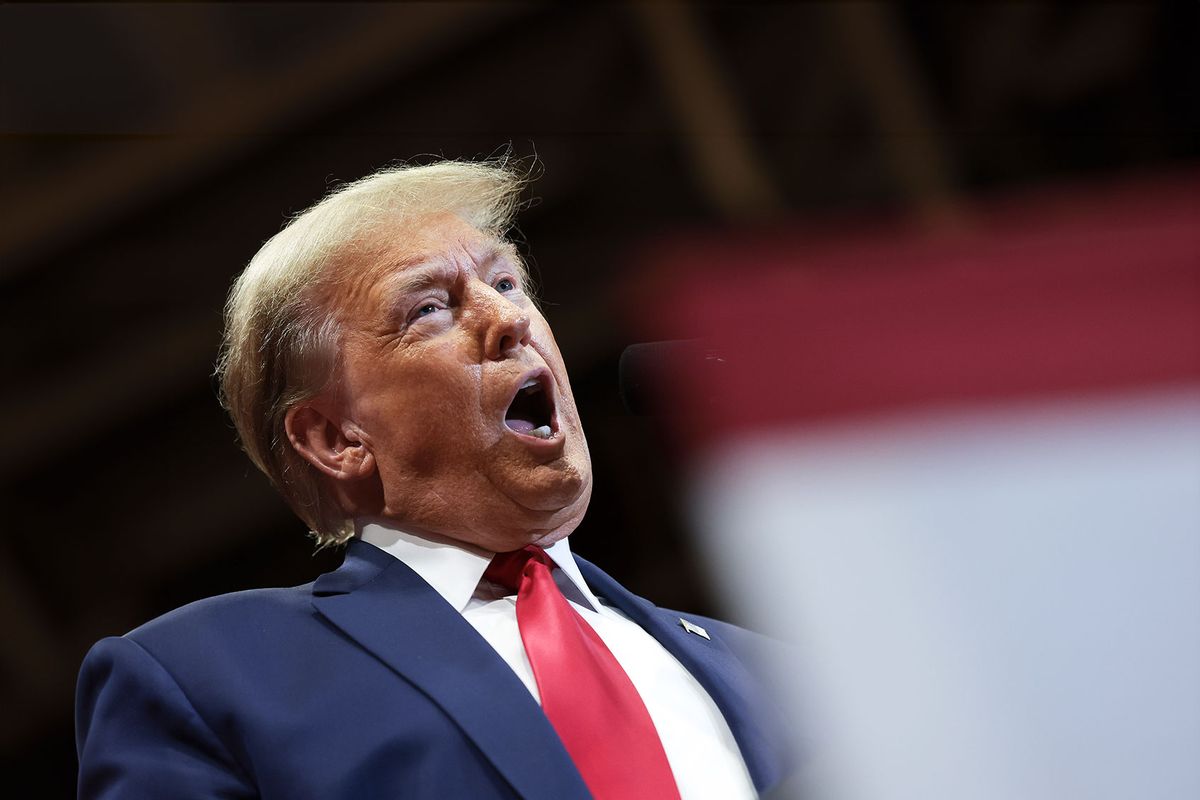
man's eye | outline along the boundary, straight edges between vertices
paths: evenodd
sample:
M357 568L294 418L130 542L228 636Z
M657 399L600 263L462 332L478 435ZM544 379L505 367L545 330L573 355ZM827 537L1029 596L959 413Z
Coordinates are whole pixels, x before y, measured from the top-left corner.
M422 304L414 309L411 313L408 319L410 323L422 318L427 317L443 309L444 306L437 302L431 301Z
M501 278L495 285L495 289L502 294L513 290L516 288L515 282L509 278Z

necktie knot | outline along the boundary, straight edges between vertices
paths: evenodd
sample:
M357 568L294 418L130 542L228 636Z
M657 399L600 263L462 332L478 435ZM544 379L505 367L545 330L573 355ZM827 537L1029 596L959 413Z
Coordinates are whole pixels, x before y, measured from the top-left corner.
M542 549L531 545L521 549L507 553L496 554L483 575L486 579L500 585L512 592L518 592L527 566L532 561L550 567L552 562Z

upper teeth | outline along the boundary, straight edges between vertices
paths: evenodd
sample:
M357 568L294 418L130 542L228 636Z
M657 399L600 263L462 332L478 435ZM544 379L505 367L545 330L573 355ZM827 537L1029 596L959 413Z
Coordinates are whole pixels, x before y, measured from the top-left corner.
M540 388L540 385L536 379L531 379L522 385L520 390L527 393L533 390Z

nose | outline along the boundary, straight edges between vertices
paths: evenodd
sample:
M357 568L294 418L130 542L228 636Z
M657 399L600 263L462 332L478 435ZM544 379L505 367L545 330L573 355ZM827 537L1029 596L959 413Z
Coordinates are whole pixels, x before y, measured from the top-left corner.
M502 300L496 304L485 332L484 343L484 355L491 360L499 360L512 356L520 348L528 345L530 341L530 318L508 302Z

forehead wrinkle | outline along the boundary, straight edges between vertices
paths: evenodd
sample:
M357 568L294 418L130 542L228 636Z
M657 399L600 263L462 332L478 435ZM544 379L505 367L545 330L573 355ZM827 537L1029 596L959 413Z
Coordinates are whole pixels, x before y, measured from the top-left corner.
M410 294L453 279L449 272L461 273L461 260L469 261L473 272L481 276L498 261L507 260L524 283L528 281L528 271L515 246L509 240L471 228L471 232L480 238L450 235L433 243L410 240L407 247L382 243L371 247L362 247L356 255L357 269L350 261L340 271L340 279L335 278L333 292L341 297L336 304L344 314L354 317L366 312L372 314L380 310L390 318L395 312L395 306Z
M437 282L438 272L445 264L445 252L414 252L410 250L391 254L387 257L357 268L342 277L338 291L341 296L340 305L347 311L361 311L374 300L382 299L385 305L389 305L405 294L427 288ZM439 258L444 263L438 264Z
M523 283L527 282L529 277L527 267L513 243L503 240L496 242L492 254L492 260L496 260L499 258L507 258L512 264Z
M453 269L449 262L444 261L440 263L434 262L419 262L412 266L403 267L387 274L376 283L385 297L398 297L416 291L423 290L450 279L457 270Z
M470 262L475 273L482 276L497 260L508 259L523 274L523 266L511 244L506 242L490 242L482 253L477 254L458 243L451 247L435 252L412 254L392 261L378 269L383 276L373 283L382 288L392 298L428 288L442 281L447 281L460 272L462 267L452 250L461 250Z

